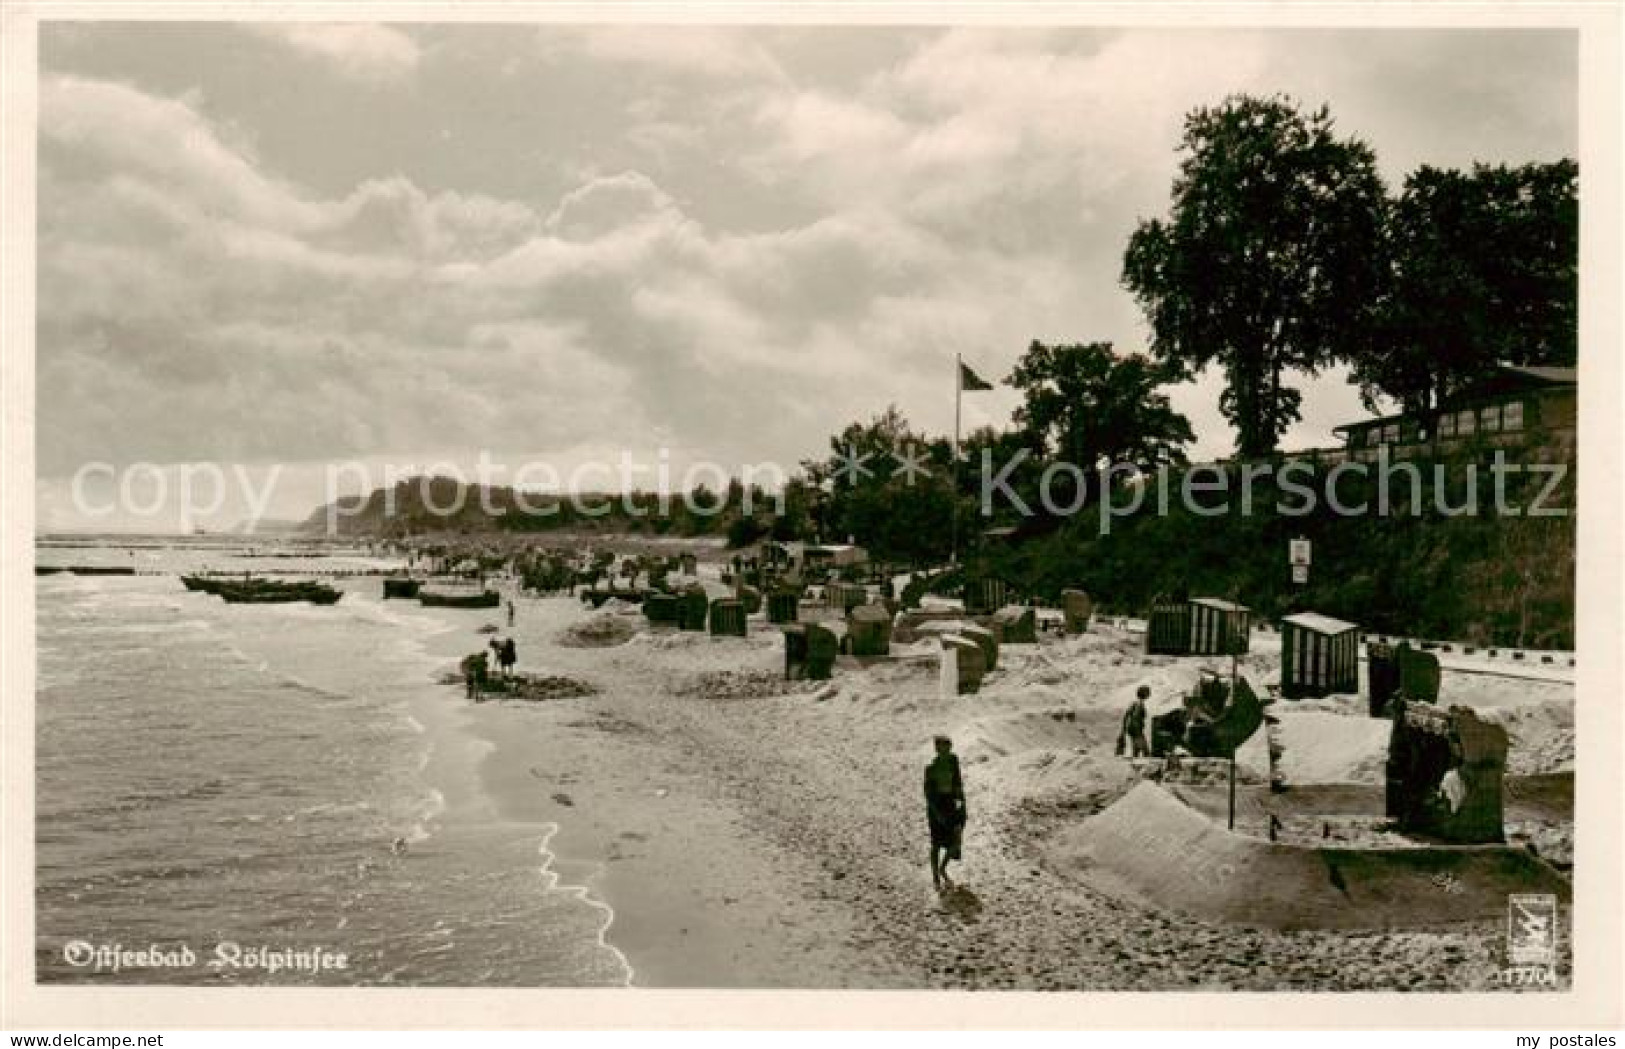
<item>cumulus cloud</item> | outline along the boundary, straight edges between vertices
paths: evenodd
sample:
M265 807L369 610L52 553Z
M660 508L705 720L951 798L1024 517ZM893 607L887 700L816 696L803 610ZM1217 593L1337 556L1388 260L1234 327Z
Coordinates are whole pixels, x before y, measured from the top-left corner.
M39 100L41 137L110 171L127 177L165 185L170 191L165 196L174 207L226 212L259 223L297 229L309 226L316 218L315 212L296 198L290 188L263 173L253 157L224 143L218 133L184 100L154 96L125 84L74 76L47 76L42 80Z
M579 55L605 63L638 68L660 74L731 80L784 80L785 72L763 43L761 32L742 27L690 26L616 26L594 27L544 26L536 30L541 52L544 56Z
M386 84L406 78L416 70L421 59L421 50L411 35L400 29L374 23L331 23L279 22L245 25L252 32L280 43L301 56L318 61L342 76L365 83Z
M942 295L946 281L1014 289L1031 275L985 273L986 260L961 254L949 268L949 246L882 213L843 215L772 233L708 231L645 173L630 171L590 179L560 196L545 216L518 202L423 190L403 177L379 178L329 200L259 170L253 158L231 149L192 104L113 85L77 81L50 85L42 237L42 464L58 472L91 458L179 460L222 455L251 459L339 457L428 448L570 444L607 423L642 444L674 435L736 451L769 442L788 461L808 452L802 435L779 430L783 404L816 388L835 398L863 390L876 348L943 353L943 331L911 342L910 326L876 323L887 300ZM86 113L103 114L110 96L133 112L165 115L150 138L82 133Z

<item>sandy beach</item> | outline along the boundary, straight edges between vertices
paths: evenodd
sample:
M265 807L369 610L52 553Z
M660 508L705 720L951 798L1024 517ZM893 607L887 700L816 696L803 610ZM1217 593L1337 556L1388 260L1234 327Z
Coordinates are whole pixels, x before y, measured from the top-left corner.
M1138 683L1151 683L1164 703L1203 661L1143 656L1139 635L1102 623L1084 635L1006 647L979 695L941 698L930 644L895 647L893 658L864 665L844 656L832 682L784 683L780 633L755 619L747 639L651 631L637 609L595 612L568 598L519 598L515 637L520 671L574 678L594 694L554 700L466 700L460 685L446 684L444 700L462 747L476 748L478 781L465 784L464 803L489 806L493 818L560 827L549 843L556 874L611 907L605 939L627 957L636 986L1095 989L1493 990L1504 961L1504 919L1293 932L1201 920L1157 905L1097 870L1072 843L1072 832L1142 781L1133 764L1112 755L1120 712ZM1447 675L1445 694L1465 686L1481 708L1501 706L1514 735L1514 765L1524 771L1572 770L1572 684ZM1356 697L1330 698L1292 713L1293 732L1310 739L1318 716L1351 726L1343 752L1324 742L1296 747L1300 772L1335 781L1351 813L1335 833L1358 837L1374 799L1380 815L1382 762L1372 762L1369 723L1348 721ZM970 818L956 888L939 895L930 884L919 776L938 732L950 733L964 762ZM1239 758L1238 833L1264 837L1267 762L1262 731ZM479 626L506 620L490 610L457 613L468 625L434 640L449 663L486 643ZM1222 784L1172 786L1192 808L1223 811ZM1279 665L1266 636L1258 636L1242 670L1263 680ZM1531 815L1548 830L1563 820L1563 801ZM1516 842L1518 805L1509 805L1509 834Z

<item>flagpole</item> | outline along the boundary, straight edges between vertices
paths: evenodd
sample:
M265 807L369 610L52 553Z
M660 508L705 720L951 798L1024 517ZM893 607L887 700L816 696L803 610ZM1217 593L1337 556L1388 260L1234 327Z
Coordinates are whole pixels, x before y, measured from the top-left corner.
M963 367L961 355L956 353L955 376L955 423L952 467L950 476L952 491L952 529L950 565L957 565L958 527L958 472L961 453L961 404L963 388Z

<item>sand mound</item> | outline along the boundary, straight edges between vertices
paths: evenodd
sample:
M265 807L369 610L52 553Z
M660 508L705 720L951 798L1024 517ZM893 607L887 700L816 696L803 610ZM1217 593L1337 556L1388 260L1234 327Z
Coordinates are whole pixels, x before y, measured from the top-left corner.
M1573 771L1575 747L1572 707L1547 704L1530 705L1483 709L1476 711L1483 720L1500 725L1507 731L1509 738L1507 772L1516 776Z
M1026 751L1037 750L1052 751L1098 749L1103 743L1079 724L1077 712L1067 709L1053 709L977 719L960 732L956 747L969 763L999 758ZM1111 740L1103 745L1110 747Z
M1504 918L1509 892L1546 892L1568 899L1568 883L1550 867L1518 848L1428 849L1342 849L1290 847L1232 833L1189 808L1155 784L1142 783L1105 811L1058 836L1050 851L1052 862L1061 870L1104 889L1206 920L1278 929L1407 928Z
M1012 809L1018 816L1059 819L1071 826L1081 817L1091 816L1107 808L1140 782L1139 774L1130 762L1089 752L1032 750L1011 759L1008 766L1013 773L1006 782L1019 785ZM974 787L980 789L990 776L1002 776L1006 765L977 767L970 772Z
M557 635L556 643L564 648L595 648L612 647L628 643L636 633L636 626L625 618L610 612L601 612L583 621L572 624Z
M597 688L587 682L564 676L523 674L507 680L495 679L488 682L483 698L510 699L532 701L552 700L592 695L597 693Z
M710 670L685 674L671 684L670 691L673 695L688 698L725 699L766 697L810 691L827 686L830 682L804 681L786 681L780 672L757 670Z
M1277 703L1269 711L1280 719L1279 736L1283 745L1282 768L1289 783L1382 782L1390 723L1368 717L1364 698L1356 696L1331 696L1315 699ZM1573 771L1575 750L1572 693L1567 687L1480 678L1481 690L1471 698L1463 696L1454 702L1471 707L1484 720L1504 727L1509 735L1508 775L1529 775Z
M1226 758L1203 758L1181 757L1173 760L1142 759L1136 763L1148 779L1169 785L1222 786L1228 783L1230 776L1230 761ZM1237 785L1255 785L1265 783L1268 774L1242 762L1239 750L1235 773Z
M1281 701L1275 712L1280 713L1306 714L1310 713L1335 715L1347 717L1369 717L1368 701L1361 696L1350 694L1334 694L1326 696Z
M1235 755L1238 771L1238 778L1243 782L1267 782L1271 772L1267 724L1261 724L1258 728L1236 751Z
M1276 719L1275 737L1282 749L1277 769L1286 784L1343 783L1380 783L1384 781L1391 724L1386 720L1340 714L1283 710L1278 703L1269 710Z

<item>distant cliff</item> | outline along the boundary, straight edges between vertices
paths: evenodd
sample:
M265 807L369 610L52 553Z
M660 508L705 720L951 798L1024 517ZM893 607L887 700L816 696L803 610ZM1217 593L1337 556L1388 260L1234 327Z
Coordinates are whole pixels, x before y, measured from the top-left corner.
M739 518L737 492L720 493L696 500L696 505L711 505L718 497L730 500L719 513L693 513L680 496L666 496L667 512L662 513L657 494L553 496L501 486L477 486L442 477L405 479L390 489L377 489L366 495L345 497L317 509L299 526L303 533L354 537L395 538L438 534L537 533L559 530L694 536L724 534Z

